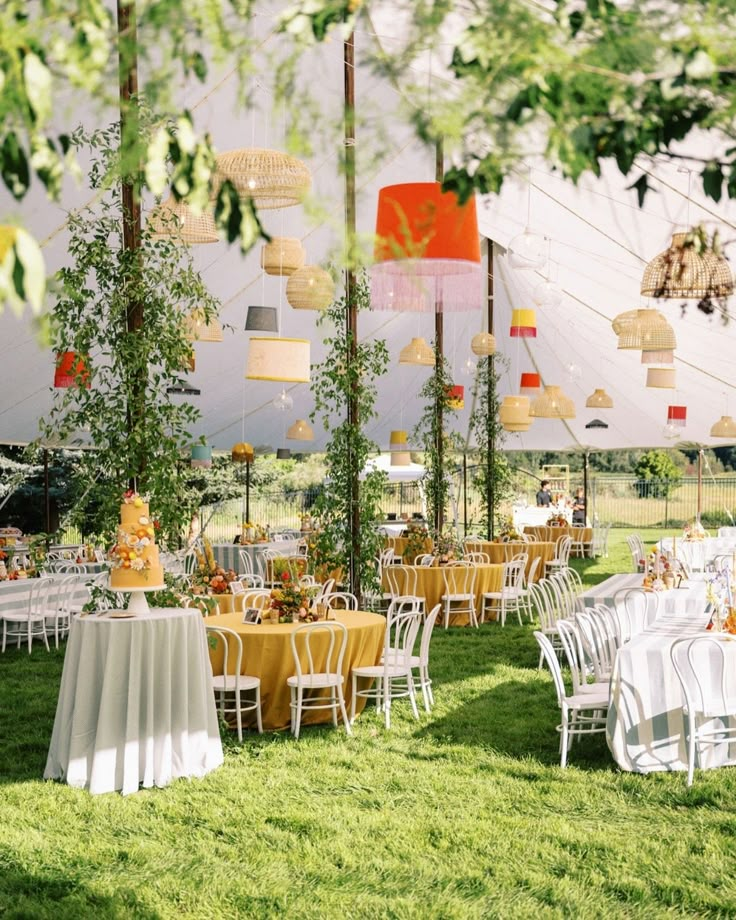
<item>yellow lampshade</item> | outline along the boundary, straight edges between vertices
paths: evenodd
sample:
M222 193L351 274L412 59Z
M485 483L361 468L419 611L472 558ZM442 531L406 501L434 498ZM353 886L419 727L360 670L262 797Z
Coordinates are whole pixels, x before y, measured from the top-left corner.
M649 388L657 388L676 389L676 374L674 368L665 368L649 367L647 371L646 386Z
M307 441L314 440L314 433L312 428L304 419L299 419L289 427L286 434L286 438L290 440L300 440Z
M602 409L613 408L613 399L606 392L604 388L596 388L592 394L586 399L586 408L598 408Z
M530 414L530 401L527 396L517 395L511 395L503 398L499 411L499 419L503 428L508 431L515 432L525 431L530 428L533 420Z
M474 354L480 356L488 356L493 355L496 351L496 340L494 336L487 332L479 332L471 339L471 349Z
M424 338L420 337L411 338L411 342L401 350L399 357L399 364L410 365L435 366L435 356L434 351L426 342Z
M736 439L736 421L730 416L721 416L720 420L713 425L710 431L710 436L723 438Z
M318 266L310 265L295 270L290 276L286 288L286 296L289 303L294 309L315 310L323 310L327 308L334 298L335 287L334 282L330 274Z
M297 270L303 267L306 257L305 251L299 239L286 237L275 237L261 248L261 266L267 274L279 276L291 275Z
M406 451L408 446L408 436L406 430L392 430L390 436L390 450L393 451L399 450L400 451Z
M251 337L246 370L246 379L277 381L296 383L310 382L310 341L304 339L259 337Z
M231 453L231 457L234 462L241 463L252 463L254 459L254 449L251 444L244 442L239 442L233 446Z
M550 385L544 387L544 392L534 399L531 405L530 416L537 418L570 419L576 416L574 401L566 396L560 386Z
M185 319L185 335L188 341L211 342L223 342L223 327L219 320L214 316L207 321L204 310L193 310Z

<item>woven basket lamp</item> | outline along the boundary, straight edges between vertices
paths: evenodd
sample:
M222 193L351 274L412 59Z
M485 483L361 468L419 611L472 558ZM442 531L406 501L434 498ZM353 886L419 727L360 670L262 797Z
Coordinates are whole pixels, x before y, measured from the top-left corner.
M611 324L614 332L617 336L621 334L627 326L631 324L636 318L639 310L629 310L619 314L612 320Z
M254 462L255 455L253 446L251 444L244 442L239 442L232 447L231 454L232 462L249 464Z
M641 363L644 365L674 364L674 351L671 349L663 349L665 350L651 351L642 351L641 358Z
M423 337L416 337L411 339L411 342L400 351L398 364L403 365L435 366L435 354L433 349L428 345Z
M674 233L669 248L652 259L645 268L641 284L641 294L658 298L669 298L700 299L706 297L726 297L733 293L733 277L730 267L724 257L717 255L711 250L700 253L696 252L694 247L685 245L688 233Z
M530 401L527 396L517 395L511 395L503 398L499 411L499 420L503 428L510 432L518 432L527 431L531 426L533 419L530 414Z
M204 211L200 214L196 214L182 201L177 201L171 194L166 200L153 210L148 221L154 239L171 238L175 242L180 242L186 244L206 244L220 242L212 212L208 210Z
M715 437L732 439L736 439L736 421L730 416L721 416L720 420L713 425L710 431L710 436Z
M326 309L334 298L335 287L334 282L330 274L318 266L310 265L295 270L290 276L286 288L286 298L290 305L295 309L320 311Z
M667 389L676 389L676 373L674 367L662 368L664 367L649 367L647 370L646 387L650 388Z
M538 395L541 388L541 379L540 375L536 373L525 372L521 374L520 383L520 394L524 396L535 397Z
M536 312L532 309L512 309L512 315L510 333L510 337L537 337Z
M245 377L249 379L297 383L310 382L310 341L303 339L264 337L251 337Z
M193 310L185 319L185 335L188 341L193 342L197 341L202 342L214 342L218 343L223 341L223 326L215 316L207 320L203 310Z
M489 356L495 354L497 345L495 337L491 333L485 332L479 332L472 337L471 344L471 351L478 356Z
M573 400L566 396L559 385L547 385L542 393L531 402L530 415L535 418L570 419L577 417Z
M306 259L306 254L299 238L275 237L261 248L261 267L268 275L277 276L285 276L293 274L296 270L303 267Z
M297 419L287 430L286 435L286 439L308 441L314 440L314 433L312 427L303 419Z
M586 399L586 407L591 408L608 409L613 408L613 400L611 396L606 393L605 389L601 388L595 388L592 394Z
M676 348L676 339L674 331L663 315L658 310L642 309L637 311L637 315L632 321L627 323L619 334L617 346L618 350L631 350L654 351L671 350Z
M480 309L484 300L479 236L475 200L472 196L462 206L454 192L442 190L440 182L395 184L379 190L377 212L374 264L371 268L371 307L378 310L461 311Z
M277 209L300 204L311 187L311 175L305 164L296 158L279 151L256 148L244 148L219 154L216 163L216 174L213 186L213 197L217 195L222 181L226 179L231 181L241 199L251 199L258 209Z

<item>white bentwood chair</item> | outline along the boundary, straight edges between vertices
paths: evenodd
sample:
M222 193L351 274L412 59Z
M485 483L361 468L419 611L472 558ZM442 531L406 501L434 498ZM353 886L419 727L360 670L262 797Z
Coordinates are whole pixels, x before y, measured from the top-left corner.
M299 626L291 633L291 646L296 672L286 680L290 691L290 726L295 738L299 738L302 716L305 711L331 709L334 727L338 728L338 706L347 735L352 734L351 725L347 717L343 689L343 663L347 642L348 630L342 623L335 621L320 621ZM324 659L324 665L316 666L311 643L313 638L325 632L329 633L327 653ZM314 690L328 690L328 695L311 695ZM306 658L306 668L302 659Z
M228 713L235 713L239 742L243 739L242 726L242 712L256 711L257 728L259 733L263 732L260 690L261 683L260 678L240 673L243 666L243 649L241 637L232 629L206 623L205 627L207 634L215 639L216 643L223 645L223 674L212 676L212 686L222 719ZM253 702L242 695L251 690L255 691ZM230 667L234 649L234 664ZM232 701L227 699L232 694Z
M448 628L450 615L467 613L472 626L479 627L475 601L475 585L477 573L477 568L473 563L459 562L442 568L442 573L444 585L444 592L441 597L443 613L444 629Z
M3 612L3 629L2 652L5 652L7 639L17 639L17 648L21 647L21 641L27 641L29 655L31 652L33 638L42 638L48 652L50 652L46 630L46 620L55 618L56 610L51 605L52 594L55 589L54 580L49 578L30 579L30 590L28 604L25 610L11 610Z

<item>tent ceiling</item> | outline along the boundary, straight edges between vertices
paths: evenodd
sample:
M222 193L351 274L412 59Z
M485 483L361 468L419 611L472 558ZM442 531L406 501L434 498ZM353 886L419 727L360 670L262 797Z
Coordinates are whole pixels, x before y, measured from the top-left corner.
M662 436L668 403L688 405L687 441L715 444L708 431L733 398L736 328L698 314L693 303L681 318L678 302L660 305L676 329L678 391L646 390L638 353L618 353L609 321L620 312L640 306L639 283L644 264L667 245L673 228L701 220L736 228L735 204L686 199L687 178L665 163L648 166L662 181L640 211L626 179L611 169L574 187L543 166L532 171L531 225L550 239L554 272L566 294L560 307L537 307L538 338L522 341L508 338L512 307L531 307L531 291L543 275L519 272L509 265L504 248L527 222L527 174L508 182L501 194L479 201L480 234L498 243L495 267L495 328L500 350L510 362L502 384L503 394L516 391L521 370L538 370L547 383L559 383L578 405L577 419L568 422L537 420L527 434L507 436L508 449L624 448L673 444ZM197 369L189 378L202 394L194 400L203 414L197 430L216 448L226 449L243 438L257 444L323 449L328 433L316 423L314 443L284 442L284 431L294 419L307 417L313 405L308 385L287 386L295 405L286 417L270 404L281 388L278 384L243 380L248 341L244 326L247 304L280 305L282 335L311 338L313 363L324 358L323 334L314 313L290 309L280 279L261 274L258 248L244 258L236 248L220 243L194 248L196 263L210 289L222 302L221 320L227 326L224 344L197 344ZM372 233L378 188L391 183L434 177L433 151L422 150L404 120L402 99L396 90L360 68L357 77L359 173L358 227L361 234ZM39 347L28 317L19 319L7 312L0 315L0 355L5 377L0 394L0 442L32 441L52 401L53 357ZM412 429L422 411L417 394L430 370L397 365L398 351L415 335L433 338L434 318L429 314L372 313L360 316L358 335L386 337L392 360L390 372L378 385L379 415L366 429L382 448L387 448L391 429ZM310 263L334 261L342 245L343 183L338 174L340 140L327 142L316 124L312 158L314 218L302 207L264 213L264 222L270 233L302 237ZM214 73L208 87L189 86L183 94L200 130L209 130L221 151L247 145L279 146L282 126L270 110L271 100L265 89L260 92L258 117L237 113L235 79ZM45 244L48 266L53 271L68 260L64 213L90 199L89 190L66 183L61 205L54 205L36 189L23 204L23 220ZM480 313L460 313L445 318L445 345L457 382L466 386L466 406L458 415L456 429L467 435L472 377L461 375L472 337L484 324ZM337 122L341 111L342 49L334 42L309 51L310 84L321 89L323 109ZM616 402L613 410L585 410L585 396L603 385ZM608 430L585 430L585 423L597 415L609 423ZM565 367L574 362L583 374L578 382L567 380ZM8 216L10 206L0 198L0 219Z

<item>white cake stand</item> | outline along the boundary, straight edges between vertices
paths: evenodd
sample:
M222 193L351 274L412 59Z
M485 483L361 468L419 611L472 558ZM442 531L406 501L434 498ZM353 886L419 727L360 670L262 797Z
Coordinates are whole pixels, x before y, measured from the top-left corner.
M143 587L119 589L119 593L130 595L130 599L127 609L128 612L135 616L145 615L150 612L150 608L146 597L146 593L165 589L167 585L161 584Z

